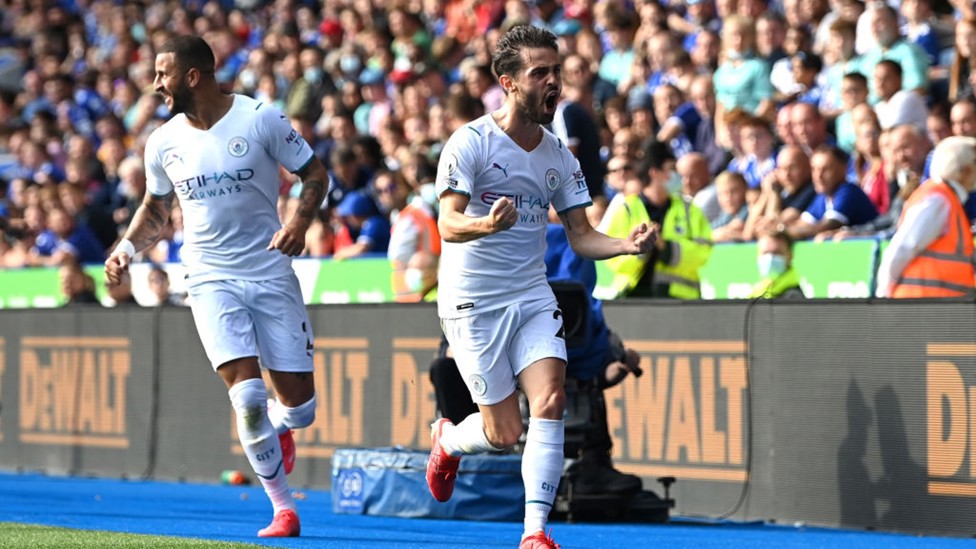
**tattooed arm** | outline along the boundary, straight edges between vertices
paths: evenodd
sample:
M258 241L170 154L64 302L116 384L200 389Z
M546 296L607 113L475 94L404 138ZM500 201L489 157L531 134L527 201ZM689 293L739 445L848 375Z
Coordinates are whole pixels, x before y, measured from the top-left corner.
M322 204L328 186L328 172L317 157L313 157L308 166L298 173L303 183L299 198L299 205L292 219L287 222L274 236L268 246L268 250L280 250L284 255L295 256L302 254L305 248L305 239L307 230L317 215Z
M159 237L163 229L169 221L175 195L174 191L160 197L147 192L142 203L136 212L124 238L115 249L105 263L105 272L108 283L113 285L118 284L120 276L127 270L131 258L135 253L152 245Z

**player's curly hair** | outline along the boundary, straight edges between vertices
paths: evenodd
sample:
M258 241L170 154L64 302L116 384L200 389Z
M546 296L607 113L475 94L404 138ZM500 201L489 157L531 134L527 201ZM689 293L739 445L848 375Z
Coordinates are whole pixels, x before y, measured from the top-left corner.
M523 68L522 48L548 48L558 52L557 37L547 29L526 25L518 25L506 32L498 41L492 59L492 69L496 77L504 75L514 76Z

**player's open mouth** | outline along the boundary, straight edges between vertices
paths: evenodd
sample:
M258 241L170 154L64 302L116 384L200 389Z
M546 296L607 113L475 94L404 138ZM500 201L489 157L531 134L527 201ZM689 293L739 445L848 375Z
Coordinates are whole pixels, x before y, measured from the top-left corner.
M558 101L558 92L551 92L545 96L544 103L546 109L551 111L555 109Z

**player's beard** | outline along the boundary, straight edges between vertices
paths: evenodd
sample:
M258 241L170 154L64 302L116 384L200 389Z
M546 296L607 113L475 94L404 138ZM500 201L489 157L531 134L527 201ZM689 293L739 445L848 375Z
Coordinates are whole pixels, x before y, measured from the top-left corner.
M174 89L170 95L172 102L170 110L173 115L184 113L193 114L195 109L195 103L192 92L185 82L181 82L179 86Z
M559 97L559 89L555 90L548 90L542 94L534 92L525 95L525 100L521 106L522 111L527 119L535 123L542 125L546 125L551 124L554 118ZM550 98L551 105L547 105L546 98Z

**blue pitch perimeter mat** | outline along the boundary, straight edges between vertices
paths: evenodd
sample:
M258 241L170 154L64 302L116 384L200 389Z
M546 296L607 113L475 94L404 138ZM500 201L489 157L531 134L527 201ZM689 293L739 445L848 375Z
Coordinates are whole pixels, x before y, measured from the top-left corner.
M269 523L272 508L260 488L142 481L125 481L43 476L36 474L0 474L0 522L19 522L88 529L201 538L293 548L435 548L478 547L517 548L522 525L515 523L391 518L333 514L329 492L311 490L298 492L303 537L299 538L268 540L256 538L256 531ZM653 525L552 523L554 539L566 549L594 549L636 547L701 548L753 548L757 547L834 549L876 547L890 549L975 547L972 540L926 537L808 528L793 528L755 524L709 523L676 518L671 524Z

